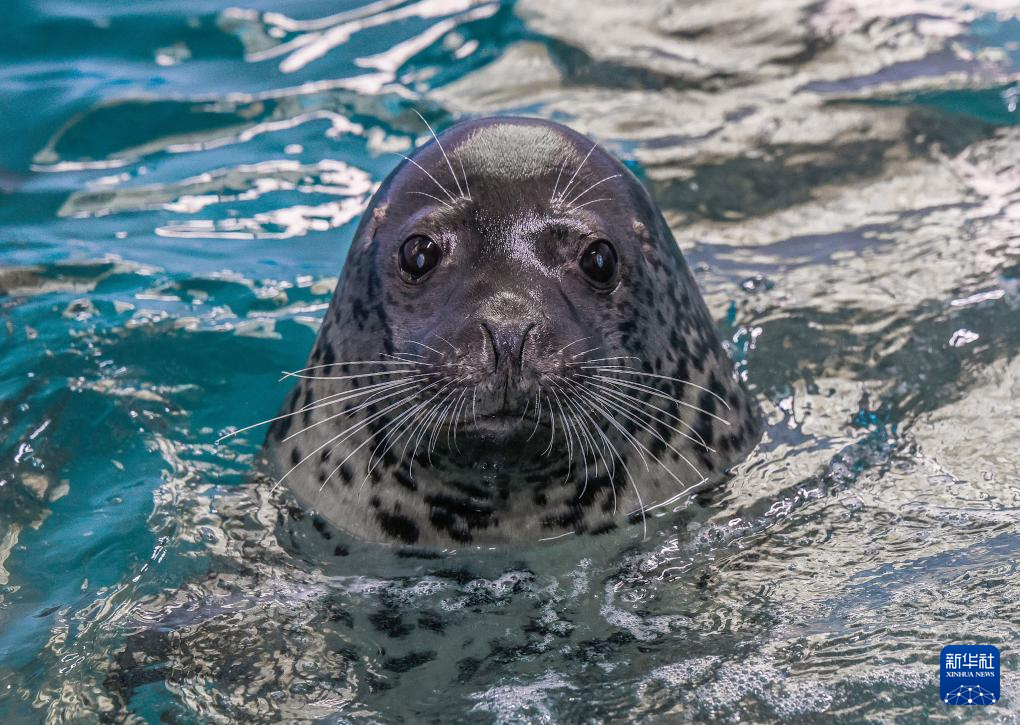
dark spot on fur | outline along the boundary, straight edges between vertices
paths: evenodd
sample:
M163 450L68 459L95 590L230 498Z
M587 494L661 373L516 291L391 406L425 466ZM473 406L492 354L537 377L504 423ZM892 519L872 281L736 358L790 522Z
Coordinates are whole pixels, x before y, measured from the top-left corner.
M404 543L413 544L417 542L420 537L420 533L418 527L412 520L405 516L401 515L388 513L384 511L380 511L376 515L377 520L384 533Z
M444 632L445 624L441 618L436 613L427 611L420 614L417 621L419 627L432 631L440 633Z
M438 552L420 549L408 549L404 548L397 551L396 554L398 558L407 559L436 560L444 558L443 554Z
M435 659L437 653L429 651L423 652L411 653L402 657L396 658L389 658L385 660L382 665L383 669L393 672L400 673L406 672Z
M368 617L369 621L376 630L392 638L401 638L409 634L413 631L413 627L404 623L402 617L399 613L391 611L380 611L372 613Z
M332 538L332 534L328 529L326 522L320 517L317 515L312 518L313 527L324 539L329 540Z
M473 657L467 657L457 662L457 668L458 672L457 677L458 682L466 682L471 679L480 668L482 661Z
M448 532L451 537L458 541L465 542L471 540L469 532L474 529L484 529L493 524L493 510L490 504L475 502L469 499L440 494L427 494L424 500L430 506L429 519L436 527Z
M403 487L410 491L417 491L418 487L416 480L401 469L394 471L394 479Z
M593 536L596 536L608 533L616 529L617 525L613 522L606 522L591 529L589 533Z

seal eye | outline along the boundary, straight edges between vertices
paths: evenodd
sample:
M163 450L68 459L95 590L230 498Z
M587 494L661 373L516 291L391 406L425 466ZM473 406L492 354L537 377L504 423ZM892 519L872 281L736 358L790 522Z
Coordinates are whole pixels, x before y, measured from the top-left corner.
M607 285L615 276L618 265L618 260L615 250L611 244L604 240L597 240L587 247L580 259L579 265L584 274L593 281L601 285Z
M400 266L403 272L416 282L437 266L442 256L442 251L439 245L429 237L422 235L415 235L408 238L400 248Z

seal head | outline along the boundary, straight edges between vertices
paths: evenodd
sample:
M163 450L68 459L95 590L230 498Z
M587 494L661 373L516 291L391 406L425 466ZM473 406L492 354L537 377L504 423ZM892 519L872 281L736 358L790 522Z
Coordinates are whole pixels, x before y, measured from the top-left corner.
M307 365L267 438L266 453L277 478L322 519L364 540L442 547L538 541L572 533L600 533L696 490L745 455L761 435L756 406L735 374L691 274L663 218L640 183L624 166L582 135L554 122L523 118L492 118L460 123L417 150L390 174L373 198L356 233L345 266Z

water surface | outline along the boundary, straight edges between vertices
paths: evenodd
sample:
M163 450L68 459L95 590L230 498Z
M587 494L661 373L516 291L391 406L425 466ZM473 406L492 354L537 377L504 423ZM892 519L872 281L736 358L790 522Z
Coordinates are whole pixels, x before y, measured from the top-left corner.
M38 0L10 5L0 55L0 669L0 708L5 722L122 719L180 722L322 718L331 722L721 719L726 721L1020 719L1018 521L1020 502L1020 14L1010 1L866 0L683 3L420 1L250 3ZM260 437L215 444L220 432L272 415L287 389L278 372L304 363L360 213L378 182L427 132L414 110L440 126L493 112L535 115L567 122L622 157L653 191L696 273L730 350L769 417L766 438L723 490L662 513L643 542L635 533L510 552L461 552L436 560L406 559L333 541L320 555L295 556L278 541L277 508L247 476ZM977 711L938 704L938 652L945 643L994 643L1002 652L1002 701Z

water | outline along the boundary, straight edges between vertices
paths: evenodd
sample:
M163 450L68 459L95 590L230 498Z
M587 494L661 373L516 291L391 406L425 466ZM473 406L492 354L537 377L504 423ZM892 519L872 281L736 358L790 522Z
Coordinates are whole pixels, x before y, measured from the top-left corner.
M9 4L0 56L0 425L0 712L5 722L136 718L177 722L319 718L336 722L721 719L730 721L1020 719L1018 517L1020 502L1020 314L1020 13L1005 0L716 2L708 4L451 0L218 4L41 0ZM506 552L462 552L436 560L406 559L347 543L348 555L295 555L278 542L277 508L245 476L260 438L214 444L220 431L272 415L287 389L277 375L303 363L361 210L375 185L425 131L412 108L442 127L459 118L511 111L563 120L622 156L653 190L698 276L712 310L769 418L767 437L721 493L688 502L654 521L649 533ZM1002 701L976 712L937 703L939 648L960 641L995 644L1002 650Z

